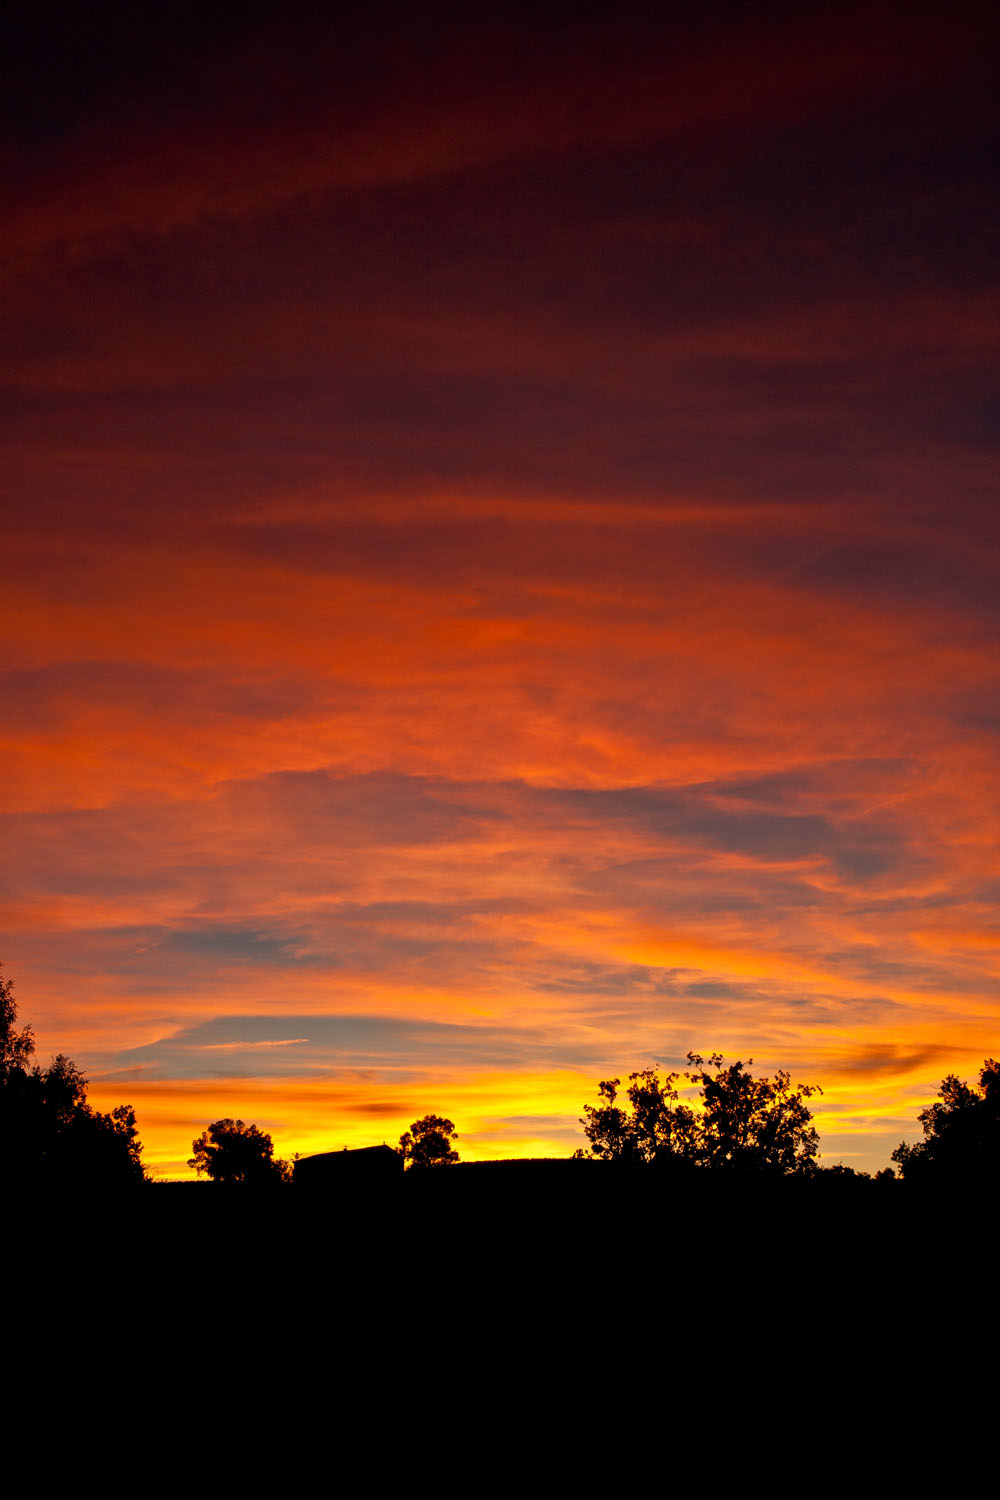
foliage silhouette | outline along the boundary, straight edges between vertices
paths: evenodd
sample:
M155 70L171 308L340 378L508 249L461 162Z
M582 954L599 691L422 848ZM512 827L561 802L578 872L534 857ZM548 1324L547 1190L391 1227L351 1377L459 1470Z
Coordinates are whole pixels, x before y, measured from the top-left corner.
M15 1025L17 1018L16 1004L13 997L13 981L5 979L0 973L0 1080L5 1082L13 1070L26 1070L34 1051L34 1037L30 1025L19 1032Z
M133 1109L125 1104L105 1113L94 1110L86 1100L87 1080L79 1067L63 1054L56 1056L48 1069L30 1065L35 1046L31 1026L18 1030L12 982L0 976L0 1148L4 1178L8 1183L117 1188L141 1184L149 1180L141 1159L142 1150Z
M988 1058L980 1071L978 1087L961 1082L956 1075L949 1075L942 1081L938 1100L918 1115L925 1139L915 1144L901 1143L892 1154L905 1182L944 1184L996 1180L1000 1169L1000 1063Z
M272 1138L253 1124L247 1125L241 1120L226 1118L212 1123L192 1144L193 1155L187 1165L218 1183L269 1186L290 1182L292 1177L291 1165L273 1156Z
M453 1165L459 1161L459 1153L452 1148L452 1142L457 1136L454 1124L449 1119L431 1114L412 1123L410 1129L400 1137L399 1152L403 1157L407 1168L416 1168Z
M621 1163L686 1165L733 1172L782 1176L812 1171L820 1142L806 1100L820 1089L816 1085L792 1085L788 1073L779 1070L773 1079L753 1077L740 1060L725 1067L721 1053L705 1058L694 1052L687 1054L691 1069L661 1077L654 1067L630 1074L626 1109L617 1102L620 1079L602 1080L598 1086L601 1103L585 1106L582 1122L591 1150L577 1154ZM701 1106L697 1109L682 1101L677 1085L681 1078L701 1088Z

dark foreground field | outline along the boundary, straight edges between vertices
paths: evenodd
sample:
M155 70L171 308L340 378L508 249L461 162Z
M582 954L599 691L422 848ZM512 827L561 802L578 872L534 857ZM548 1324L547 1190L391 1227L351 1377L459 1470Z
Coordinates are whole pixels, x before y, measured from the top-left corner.
M387 1189L327 1195L283 1187L260 1194L203 1183L153 1186L117 1200L52 1199L15 1204L4 1241L5 1337L26 1407L85 1422L79 1444L107 1442L121 1420L163 1437L167 1453L211 1452L218 1489L267 1462L277 1493L308 1480L294 1466L306 1452L352 1454L408 1487L417 1473L457 1494L480 1494L498 1464L524 1470L541 1447L556 1495L565 1492L567 1465L585 1476L601 1451L613 1466L656 1452L656 1463L782 1464L805 1443L809 1466L862 1462L850 1444L893 1444L899 1431L947 1438L935 1406L945 1392L974 1414L988 1393L968 1354L988 1343L994 1308L993 1228L969 1199L919 1198L898 1184L741 1184L699 1179L669 1185L648 1172L448 1170L409 1173Z
M494 1165L413 1172L395 1182L331 1192L284 1187L261 1192L206 1183L157 1184L120 1198L39 1197L14 1206L6 1239L6 1257L33 1286L42 1307L70 1297L78 1313L99 1318L93 1299L144 1309L163 1323L175 1318L266 1322L277 1314L300 1329L364 1313L374 1321L414 1319L443 1326L534 1306L551 1316L588 1322L603 1314L633 1324L651 1320L710 1326L721 1317L743 1322L762 1314L868 1306L879 1317L932 1306L973 1318L995 1268L989 1206L963 1194L919 1194L900 1185L859 1182L731 1182L701 1174L671 1183L648 1171L581 1170L543 1171L526 1164L514 1171Z

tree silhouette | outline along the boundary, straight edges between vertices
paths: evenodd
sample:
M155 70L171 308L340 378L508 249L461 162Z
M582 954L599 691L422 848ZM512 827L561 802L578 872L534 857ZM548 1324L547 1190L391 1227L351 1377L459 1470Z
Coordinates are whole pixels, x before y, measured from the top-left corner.
M192 1144L193 1156L187 1163L200 1175L205 1174L214 1182L258 1186L267 1186L290 1182L292 1169L288 1163L273 1156L272 1138L253 1124L247 1125L241 1120L226 1118L212 1123Z
M17 1012L13 994L13 981L6 979L0 973L0 1082L6 1081L12 1070L26 1070L34 1051L34 1038L30 1025L19 1032L16 1028Z
M897 1163L904 1181L922 1183L966 1182L996 1180L1000 1171L1000 1063L988 1058L980 1071L978 1087L961 1082L956 1075L949 1075L941 1082L939 1100L918 1114L925 1138L912 1146L902 1142L892 1154L892 1160Z
M625 1095L629 1108L624 1110L617 1102L620 1078L601 1081L597 1088L603 1102L597 1106L585 1105L582 1123L591 1146L590 1155L619 1163L644 1164L674 1156L690 1159L693 1152L696 1125L694 1111L680 1101L675 1084L681 1074L669 1074L661 1081L656 1069L648 1068L629 1075L629 1085Z
M434 1115L429 1115L412 1123L410 1129L400 1137L399 1151L408 1167L423 1167L452 1165L458 1162L460 1156L452 1147L452 1142L457 1136L454 1124L446 1118Z
M702 1086L703 1108L697 1124L701 1156L706 1166L783 1175L810 1169L818 1153L819 1140L806 1100L820 1091L819 1086L802 1084L792 1087L789 1073L779 1069L774 1079L752 1077L739 1060L725 1068L721 1054L713 1054L706 1062L716 1073L710 1074L702 1057L689 1052L688 1059L695 1067L686 1077Z
M725 1067L722 1055L687 1054L691 1069L660 1078L657 1068L649 1068L630 1074L626 1109L617 1103L620 1079L603 1080L598 1086L601 1104L584 1106L583 1126L591 1151L577 1154L623 1163L681 1163L717 1170L775 1175L807 1172L814 1166L819 1140L806 1100L820 1089L812 1085L792 1086L789 1074L779 1070L774 1079L755 1078L740 1060ZM677 1084L682 1079L701 1088L700 1109L682 1102Z
M0 977L0 1168L8 1183L119 1188L147 1181L134 1111L129 1105L118 1106L107 1114L94 1110L86 1100L87 1079L77 1065L60 1053L46 1070L29 1064L34 1053L34 1037L30 1026L18 1031L12 981Z

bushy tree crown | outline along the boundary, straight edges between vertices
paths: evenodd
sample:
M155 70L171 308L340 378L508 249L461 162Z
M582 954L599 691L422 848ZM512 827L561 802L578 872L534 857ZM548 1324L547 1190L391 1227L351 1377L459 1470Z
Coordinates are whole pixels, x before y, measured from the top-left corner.
M413 1122L409 1130L400 1137L398 1150L408 1168L416 1168L453 1165L459 1161L459 1153L452 1148L452 1141L458 1137L453 1122L443 1117L431 1114Z
M193 1156L188 1162L189 1167L219 1183L265 1186L288 1182L291 1178L291 1168L288 1163L274 1158L272 1137L254 1124L247 1125L242 1121L225 1118L212 1123L192 1144Z
M661 1076L653 1067L630 1074L625 1107L618 1103L620 1079L601 1080L598 1087L601 1103L584 1106L583 1124L591 1157L626 1163L675 1162L714 1169L780 1175L810 1171L818 1152L819 1139L806 1100L820 1091L816 1085L792 1085L789 1074L779 1070L773 1079L754 1077L740 1060L726 1066L720 1053L706 1058L692 1052L687 1054L690 1069ZM681 1079L702 1089L699 1106L682 1101L678 1085Z

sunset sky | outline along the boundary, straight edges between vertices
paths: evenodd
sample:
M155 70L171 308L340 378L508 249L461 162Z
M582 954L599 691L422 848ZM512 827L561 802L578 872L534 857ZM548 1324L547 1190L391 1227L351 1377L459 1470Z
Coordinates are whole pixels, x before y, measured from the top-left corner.
M94 1104L134 1103L150 1165L183 1176L193 1137L221 1115L256 1121L282 1155L389 1141L428 1110L455 1120L462 1157L571 1154L598 1079L712 1050L815 1084L823 1161L881 1168L949 1071L971 1079L1000 1045L1000 531L996 493L996 57L989 6L282 4L180 4L22 8L5 66L2 383L1 959L43 1061L64 1050L86 1070Z

